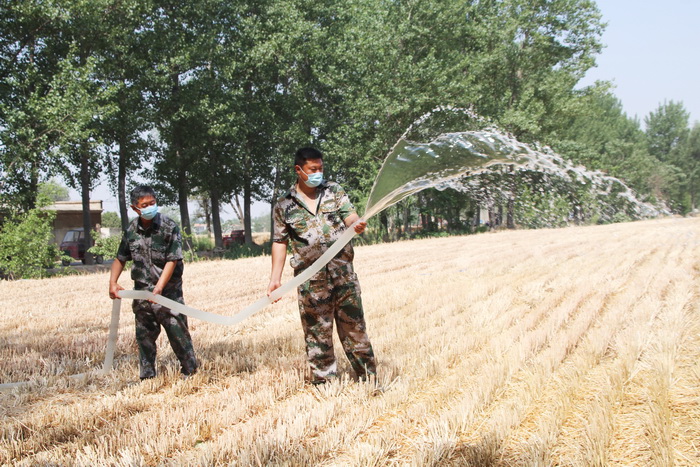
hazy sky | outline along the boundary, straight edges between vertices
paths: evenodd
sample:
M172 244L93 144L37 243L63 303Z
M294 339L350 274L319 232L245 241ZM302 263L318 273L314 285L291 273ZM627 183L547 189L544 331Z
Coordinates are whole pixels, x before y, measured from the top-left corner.
M604 19L608 24L601 40L606 46L597 60L597 67L590 70L579 85L588 85L597 80L611 81L615 86L614 93L621 101L625 112L631 117L635 116L643 123L644 118L666 100L681 101L690 115L690 123L700 120L700 6L700 0L596 0ZM118 211L116 201L104 184L92 192L92 198L104 200L104 210ZM254 215L259 215L270 209L268 204L255 202ZM71 199L80 200L79 195L71 189ZM232 215L227 212L224 217L228 218Z
M625 112L631 117L637 116L642 124L645 117L665 101L681 101L690 115L690 124L700 120L700 59L698 51L700 44L700 0L596 0L607 25L601 41L607 46L597 60L598 67L590 70L581 84L589 84L597 80L612 81L616 87L613 92L621 101Z

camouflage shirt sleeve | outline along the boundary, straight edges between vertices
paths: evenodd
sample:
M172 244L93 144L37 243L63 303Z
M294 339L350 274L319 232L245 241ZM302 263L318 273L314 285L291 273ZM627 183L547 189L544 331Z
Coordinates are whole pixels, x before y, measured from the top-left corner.
M282 207L279 202L275 206L273 213L273 226L274 230L272 238L273 242L283 242L288 241L289 237L288 227L285 222L284 215L284 211Z
M336 198L338 199L338 210L342 220L345 220L347 217L356 212L355 208L343 188L338 185L338 190L336 194Z
M167 246L165 258L166 262L174 261L183 260L182 245L182 238L179 227L176 224L173 229L170 242Z
M132 259L131 251L130 251L126 237L126 235L122 235L122 238L117 252L117 256L116 256L118 260L124 262L131 261Z

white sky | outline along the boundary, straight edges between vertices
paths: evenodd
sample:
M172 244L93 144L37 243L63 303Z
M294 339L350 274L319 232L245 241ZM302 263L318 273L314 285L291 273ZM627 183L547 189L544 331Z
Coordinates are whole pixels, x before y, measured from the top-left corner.
M690 115L690 124L700 120L700 61L697 53L700 43L700 0L596 0L607 25L601 41L607 46L597 60L598 68L591 69L580 84L590 84L597 80L612 81L616 87L613 92L621 101L625 112L631 117L637 117L642 125L645 117L665 101L681 101Z
M665 101L681 101L690 115L690 124L700 120L700 62L698 50L700 46L700 0L598 0L597 3L608 25L601 40L606 46L597 60L597 67L590 70L579 85L584 86L599 80L611 81L615 86L614 93L621 101L625 112L631 117L637 117L642 124L645 117ZM104 183L93 191L91 199L102 199L105 211L118 211L116 199ZM270 204L257 202L253 206L253 217L269 212ZM224 211L224 219L233 218L230 207ZM71 199L80 200L79 194L71 189Z

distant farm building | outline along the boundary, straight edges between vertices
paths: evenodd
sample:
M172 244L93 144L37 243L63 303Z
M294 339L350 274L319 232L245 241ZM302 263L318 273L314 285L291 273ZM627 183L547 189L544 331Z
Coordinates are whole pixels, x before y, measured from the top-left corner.
M56 244L60 244L68 231L83 228L83 209L81 201L59 201L45 207L46 210L52 210L56 212L56 216L53 227L55 240ZM90 206L91 224L92 230L100 230L102 220L101 219L103 209L101 200L96 201L90 201Z

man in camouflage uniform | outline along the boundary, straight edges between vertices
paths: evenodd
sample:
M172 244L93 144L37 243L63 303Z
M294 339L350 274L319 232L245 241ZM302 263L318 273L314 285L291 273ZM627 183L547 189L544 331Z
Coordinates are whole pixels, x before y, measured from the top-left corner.
M158 213L155 192L150 186L138 186L131 193L131 206L140 216L132 220L122 240L112 266L110 280L110 295L112 299L118 298L118 291L124 289L116 283L127 261L134 260L131 274L136 290L147 290L184 304L182 285L183 262L181 234L178 225L171 219ZM165 330L171 346L181 365L181 373L187 377L197 371L197 363L185 315L172 313L168 308L145 300L134 300L132 305L135 316L135 328L140 357L140 376L141 380L155 377L156 343L162 326Z
M337 376L337 366L333 348L332 334L334 320L337 326L338 335L357 378L363 380L376 373L376 366L372 347L367 334L360 294L360 286L352 264L354 254L352 246L349 242L326 266L298 288L298 301L306 344L307 356L312 373L311 382L317 384L326 382L329 378ZM285 196L278 200L273 211L274 227L272 251L272 271L268 294L280 286L287 249L290 239L293 255L290 262L296 276L315 262L343 232L360 218L340 184L323 180L323 154L314 148L304 148L297 151L295 158L295 171L298 176L296 183ZM367 224L363 220L354 227L357 233L363 233Z

